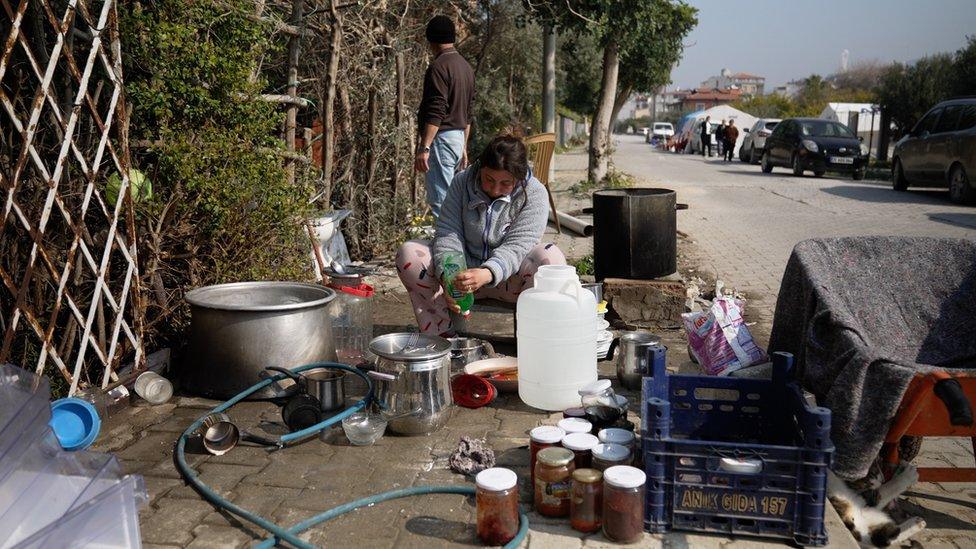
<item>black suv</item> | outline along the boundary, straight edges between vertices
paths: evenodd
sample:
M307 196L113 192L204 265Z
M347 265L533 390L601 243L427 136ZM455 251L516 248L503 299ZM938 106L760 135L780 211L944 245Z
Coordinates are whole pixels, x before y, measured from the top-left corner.
M892 162L892 174L893 188L897 191L905 191L909 185L949 188L951 200L958 203L976 203L976 181L970 178L971 174L976 174L976 97L945 101L936 105L921 119L909 133L895 144Z
M805 170L813 170L815 177L822 177L826 171L852 173L855 180L863 179L868 159L868 149L854 133L845 125L834 121L812 118L791 118L780 122L766 140L761 162L763 173L770 173L774 166L791 167L794 175L801 176Z

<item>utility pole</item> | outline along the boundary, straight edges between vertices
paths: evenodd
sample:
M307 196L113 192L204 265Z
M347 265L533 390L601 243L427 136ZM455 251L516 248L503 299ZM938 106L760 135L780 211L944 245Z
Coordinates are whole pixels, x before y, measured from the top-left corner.
M548 25L544 28L543 55L543 96L542 119L542 132L555 132L556 125L555 120L555 33L552 26Z
M543 50L543 80L542 132L550 132L555 133L556 128L555 109L555 31L551 25L546 25L544 29ZM549 167L548 181L554 181L555 161L553 157Z

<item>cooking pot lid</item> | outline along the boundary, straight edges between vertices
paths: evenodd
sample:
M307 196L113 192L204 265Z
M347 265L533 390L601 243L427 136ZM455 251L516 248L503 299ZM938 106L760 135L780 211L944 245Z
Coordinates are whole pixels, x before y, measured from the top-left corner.
M413 362L433 359L442 357L451 351L451 343L447 340L437 336L415 333L394 333L377 337L370 342L369 349L374 355L392 360Z

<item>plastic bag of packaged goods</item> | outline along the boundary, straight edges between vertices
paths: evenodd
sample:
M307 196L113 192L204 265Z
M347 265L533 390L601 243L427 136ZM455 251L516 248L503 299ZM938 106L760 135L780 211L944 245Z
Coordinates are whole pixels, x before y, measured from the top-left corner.
M765 351L756 345L742 317L742 303L730 297L719 297L714 300L709 310L686 313L681 316L687 333L689 348L707 375L727 375L734 371L768 360Z

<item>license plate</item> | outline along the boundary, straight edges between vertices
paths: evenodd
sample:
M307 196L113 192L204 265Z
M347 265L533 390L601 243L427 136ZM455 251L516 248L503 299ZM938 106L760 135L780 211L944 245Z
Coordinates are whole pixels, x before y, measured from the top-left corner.
M829 162L836 164L853 164L855 160L851 157L837 157L833 156L829 158Z

